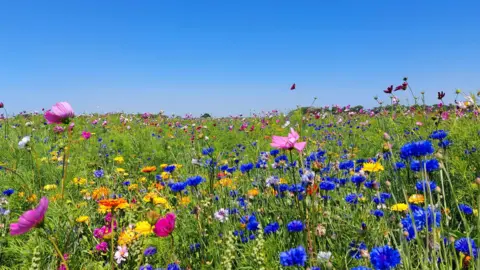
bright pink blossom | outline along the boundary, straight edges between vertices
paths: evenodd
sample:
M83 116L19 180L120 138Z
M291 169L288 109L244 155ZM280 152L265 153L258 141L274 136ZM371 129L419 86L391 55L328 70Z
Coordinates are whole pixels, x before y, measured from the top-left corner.
M160 219L156 222L154 230L153 230L156 235L160 237L168 237L173 231L175 227L176 214L172 213L167 213L165 217Z
M91 137L91 133L86 131L83 131L82 133L82 137L86 140L87 140Z
M74 117L74 113L73 109L69 103L67 102L60 102L53 105L51 109L46 112L45 112L44 116L47 121L48 124L57 124L68 123L70 119Z
M300 153L305 148L306 144L306 142L297 142L299 139L299 135L292 127L287 137L276 136L272 136L272 141L271 146L277 148L282 149L291 150L294 148L298 150Z
M43 221L46 212L48 208L49 203L47 197L42 197L39 204L35 209L27 211L21 215L17 223L10 224L10 235L18 235L23 234L29 231Z

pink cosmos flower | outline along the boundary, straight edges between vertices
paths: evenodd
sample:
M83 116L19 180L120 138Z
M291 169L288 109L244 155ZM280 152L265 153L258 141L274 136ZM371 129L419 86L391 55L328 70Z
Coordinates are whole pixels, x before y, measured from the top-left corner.
M53 130L53 132L58 134L63 133L65 129L61 126L55 126Z
M87 140L91 137L91 133L86 131L83 131L82 133L82 137L86 140Z
M42 197L39 204L35 209L27 211L21 215L17 223L10 224L10 235L18 235L23 234L29 231L43 221L46 212L48 208L49 201L46 197Z
M160 219L156 222L154 230L153 230L156 235L160 237L168 237L173 231L175 227L176 214L172 213L167 213L165 217Z
M276 136L272 136L272 141L271 146L277 148L282 149L291 150L294 148L298 150L300 152L302 152L306 145L306 142L297 142L299 138L299 135L292 127L287 137Z
M61 102L54 104L51 109L46 112L45 112L44 116L47 121L48 124L57 124L68 123L70 118L74 118L74 112L71 106L68 102Z

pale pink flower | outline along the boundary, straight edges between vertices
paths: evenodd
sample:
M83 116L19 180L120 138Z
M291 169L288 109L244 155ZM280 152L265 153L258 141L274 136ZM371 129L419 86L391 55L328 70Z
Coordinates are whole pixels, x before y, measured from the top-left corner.
M118 246L116 251L114 257L117 263L118 264L123 263L121 262L126 261L126 259L128 256L128 250L126 246L124 245L122 246Z
M68 102L57 102L49 111L45 112L44 116L47 121L48 124L57 124L68 123L70 119L74 117L74 112L71 106Z
M282 149L291 150L294 148L298 150L300 153L305 148L306 144L306 142L297 142L299 139L299 135L292 127L287 137L276 136L272 136L272 141L271 146L277 148Z
M35 209L27 211L20 216L17 223L10 224L10 235L18 235L23 234L29 231L43 221L46 212L48 208L49 203L47 197L42 197L39 204Z

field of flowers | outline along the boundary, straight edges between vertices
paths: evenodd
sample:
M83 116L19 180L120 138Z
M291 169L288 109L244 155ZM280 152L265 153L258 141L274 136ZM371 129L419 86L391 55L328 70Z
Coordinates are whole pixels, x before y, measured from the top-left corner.
M75 115L69 103L62 102L41 113L25 113L0 120L0 269L358 269L480 269L479 249L480 239L480 150L480 128L476 96L457 93L458 102L452 106L441 105L444 93L438 93L439 105L401 106L391 86L385 90L391 101L389 106L381 105L374 110L341 107L300 109L286 115L273 111L250 117L207 118L169 117L162 114L138 114ZM406 85L400 85L397 90L406 90ZM0 103L2 110L9 104Z

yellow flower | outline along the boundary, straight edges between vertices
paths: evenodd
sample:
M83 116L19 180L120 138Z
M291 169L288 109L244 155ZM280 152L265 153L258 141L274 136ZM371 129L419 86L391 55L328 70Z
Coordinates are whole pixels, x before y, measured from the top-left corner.
M151 200L157 196L158 195L154 194L156 193L151 192L147 193L143 198L143 201L147 203L153 201Z
M73 179L73 183L76 185L85 185L87 181L88 180L84 178L80 178L76 177L74 178Z
M89 217L87 216L81 216L77 218L76 221L76 222L80 223L84 223L88 224L89 222Z
M161 176L163 180L168 180L170 178L170 174L167 172L163 172L162 171Z
M423 195L419 194L414 194L410 196L408 200L409 203L417 204L421 204L425 202L425 199Z
M182 197L180 204L183 206L187 206L191 201L189 197L187 195L186 197Z
M150 173L155 171L157 170L156 166L145 166L147 167L143 167L141 171L142 172L146 173Z
M118 156L114 158L114 161L118 164L123 164L124 162L124 158L122 156Z
M121 168L116 168L116 172L120 174L124 174L125 173L125 169Z
M44 186L44 190L48 190L46 191L50 190L53 190L57 188L57 185L53 184L49 184L51 185L46 185Z
M166 168L168 165L169 164L161 164L160 166L162 170Z
M258 195L259 194L259 190L256 188L252 189L250 189L247 193L249 197L254 197Z
M109 193L110 192L108 188L104 187L99 187L101 188L98 188L93 191L92 198L96 200L101 198L104 197L108 197Z
M146 221L143 221L136 223L135 230L135 232L139 233L143 235L148 235L152 233L153 227L149 224L150 223Z
M224 178L218 181L214 184L215 187L220 186L224 187L228 187L232 186L233 182L232 179L228 178Z
M474 215L477 216L478 216L478 211L479 213L478 209L474 209L473 212Z
M408 205L404 203L398 203L394 205L391 208L392 211L396 211L400 212L407 211L408 209Z
M37 200L37 196L34 194L31 195L31 196L27 198L27 201L30 202L35 202Z
M164 205L169 203L168 202L165 198L161 197L154 197L153 199L153 203L156 205L160 204Z
M138 237L135 232L135 231L129 228L128 229L124 231L119 235L118 242L119 245L127 245L131 243Z
M87 206L87 202L81 202L76 205L77 208L81 208Z
M384 167L378 162L374 163L370 163L364 163L363 166L363 171L370 172L374 172L383 171L384 169Z
M147 178L146 180L146 177L142 177L137 180L142 183L146 182Z
M286 179L282 178L280 178L279 183L282 184L286 184L287 183Z
M184 166L181 164L174 164L177 170L182 168Z
M130 191L133 190L137 190L138 188L138 184L132 184L128 186L128 190Z
M111 207L110 207L103 205L99 205L99 207L97 211L98 211L98 213L104 214L108 212L111 212Z
M18 195L20 197L24 197L24 192L19 192Z

